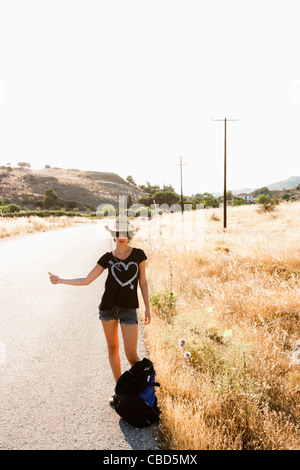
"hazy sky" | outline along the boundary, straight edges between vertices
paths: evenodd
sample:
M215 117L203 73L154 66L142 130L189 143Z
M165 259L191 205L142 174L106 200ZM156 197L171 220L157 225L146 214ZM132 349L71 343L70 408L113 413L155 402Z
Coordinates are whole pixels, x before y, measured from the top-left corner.
M131 174L137 184L171 184L180 193L179 155L184 157L183 178L183 191L186 195L207 191L222 191L224 122L213 122L212 118L239 118L239 122L229 122L227 127L228 189L255 188L293 176L299 176L300 146L300 0L150 0L71 0L0 0L0 164L29 162L32 168L43 168L45 164L61 167L114 172L125 178Z

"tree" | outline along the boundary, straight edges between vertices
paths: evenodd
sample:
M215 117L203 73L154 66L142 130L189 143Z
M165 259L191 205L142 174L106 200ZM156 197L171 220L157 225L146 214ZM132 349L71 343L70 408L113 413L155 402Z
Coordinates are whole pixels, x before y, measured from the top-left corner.
M46 195L45 194L43 204L46 209L50 209L48 208L53 207L54 203L55 202L53 197Z
M172 185L164 185L162 189L164 191L170 191L175 193L175 190Z
M270 193L269 189L267 188L269 187L263 187L259 189L259 194L264 195L262 194L266 195L269 195Z
M233 191L228 190L230 191L227 191L226 196L226 200L229 202L231 202L234 196L232 192Z
M45 208L48 208L53 207L57 199L57 196L53 188L49 188L45 190L44 195L44 199L43 204Z
M156 204L163 204L165 203L169 205L177 204L179 202L180 198L177 194L172 191L165 191L159 190L154 193L153 198L154 199Z
M137 186L132 176L130 175L129 174L126 178L126 182L127 181L131 184L135 186Z
M201 202L202 198L202 194L200 193L195 193L197 194L192 194L192 199L193 197L196 201Z
M149 205L153 204L153 197L151 196L147 196L149 197L143 197L138 199L138 203L143 205L146 206L151 206Z
M146 185L139 185L138 187L148 194L153 195L155 192L160 190L161 189L159 185L151 185L149 181L146 181Z
M44 194L45 196L49 196L53 198L56 201L58 197L53 188L49 188L45 190Z
M25 167L29 168L31 167L30 163L22 162L18 162L20 163L16 164L22 168L27 168Z
M219 207L219 203L218 199L214 197L211 193L206 192L202 194L201 203L203 203L205 208L210 207Z

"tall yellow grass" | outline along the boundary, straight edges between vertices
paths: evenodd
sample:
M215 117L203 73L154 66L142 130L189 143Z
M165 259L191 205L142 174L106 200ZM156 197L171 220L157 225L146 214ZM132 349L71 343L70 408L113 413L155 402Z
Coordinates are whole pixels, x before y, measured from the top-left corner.
M73 225L74 223L91 222L91 220L79 217L60 217L52 216L46 217L31 216L27 217L18 217L14 218L6 217L0 217L0 239L11 237L20 236L35 232L67 227Z
M152 239L146 226L142 228L136 241L144 248L148 256L147 267L153 320L146 330L146 339L161 386L158 393L161 415L160 430L164 449L300 449L300 366L291 362L291 344L300 337L299 320L300 304L300 203L281 204L274 213L258 213L255 205L228 208L228 230L222 231L222 210L210 209L204 211L203 230L187 241L170 236L170 215L160 216L159 239ZM171 222L179 234L183 224L193 227L192 213L175 214ZM170 284L176 300L170 294ZM178 343L185 340L184 348Z

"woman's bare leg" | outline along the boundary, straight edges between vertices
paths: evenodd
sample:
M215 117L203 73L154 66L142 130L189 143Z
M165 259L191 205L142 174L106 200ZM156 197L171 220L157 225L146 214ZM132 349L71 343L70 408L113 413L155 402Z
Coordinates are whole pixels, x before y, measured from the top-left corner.
M116 383L121 375L121 365L119 351L118 323L118 320L113 320L107 321L101 320L106 339L108 351L108 355L110 364L113 374Z
M131 366L133 366L135 363L140 361L140 359L137 353L138 333L138 324L130 325L122 324L121 322L121 329L123 337L124 347L125 354Z

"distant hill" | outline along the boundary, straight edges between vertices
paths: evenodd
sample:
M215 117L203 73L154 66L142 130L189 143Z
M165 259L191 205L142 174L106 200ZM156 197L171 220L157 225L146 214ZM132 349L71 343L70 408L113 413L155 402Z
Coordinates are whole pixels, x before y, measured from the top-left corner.
M53 188L58 197L56 206L68 208L70 204L77 208L87 207L94 211L101 204L106 203L116 205L118 204L120 195L124 195L131 196L133 204L141 197L145 196L145 193L139 188L132 185L115 173L92 171L84 171L77 169L47 168L39 170L17 168L13 168L11 172L6 169L0 169L0 195L4 200L5 204L14 203L22 206L27 205L30 197L31 205L39 206L44 197L44 193L47 188Z
M266 185L265 188L269 188L268 189L270 196L276 196L279 200L296 201L300 200L300 177L291 177L284 180L274 183ZM258 197L262 188L257 188L259 189L254 190L250 193L254 199Z
M280 200L295 201L299 201L300 199L300 186L298 190L297 188L299 187L292 187L294 188L284 189L270 190L268 189L270 197L275 196ZM259 196L260 192L260 188L251 193L252 197L255 199ZM263 193L266 194L266 192Z
M270 190L278 190L289 189L297 187L300 183L300 175L299 177L295 176L293 176L275 183L269 184L267 184L263 187L267 187ZM260 189L262 188L241 188L243 189L232 190L232 193L236 195L236 194L243 193L250 194L254 193Z
M270 190L280 190L293 188L297 187L300 183L300 176L293 176L283 180L282 180L278 182L266 185Z

